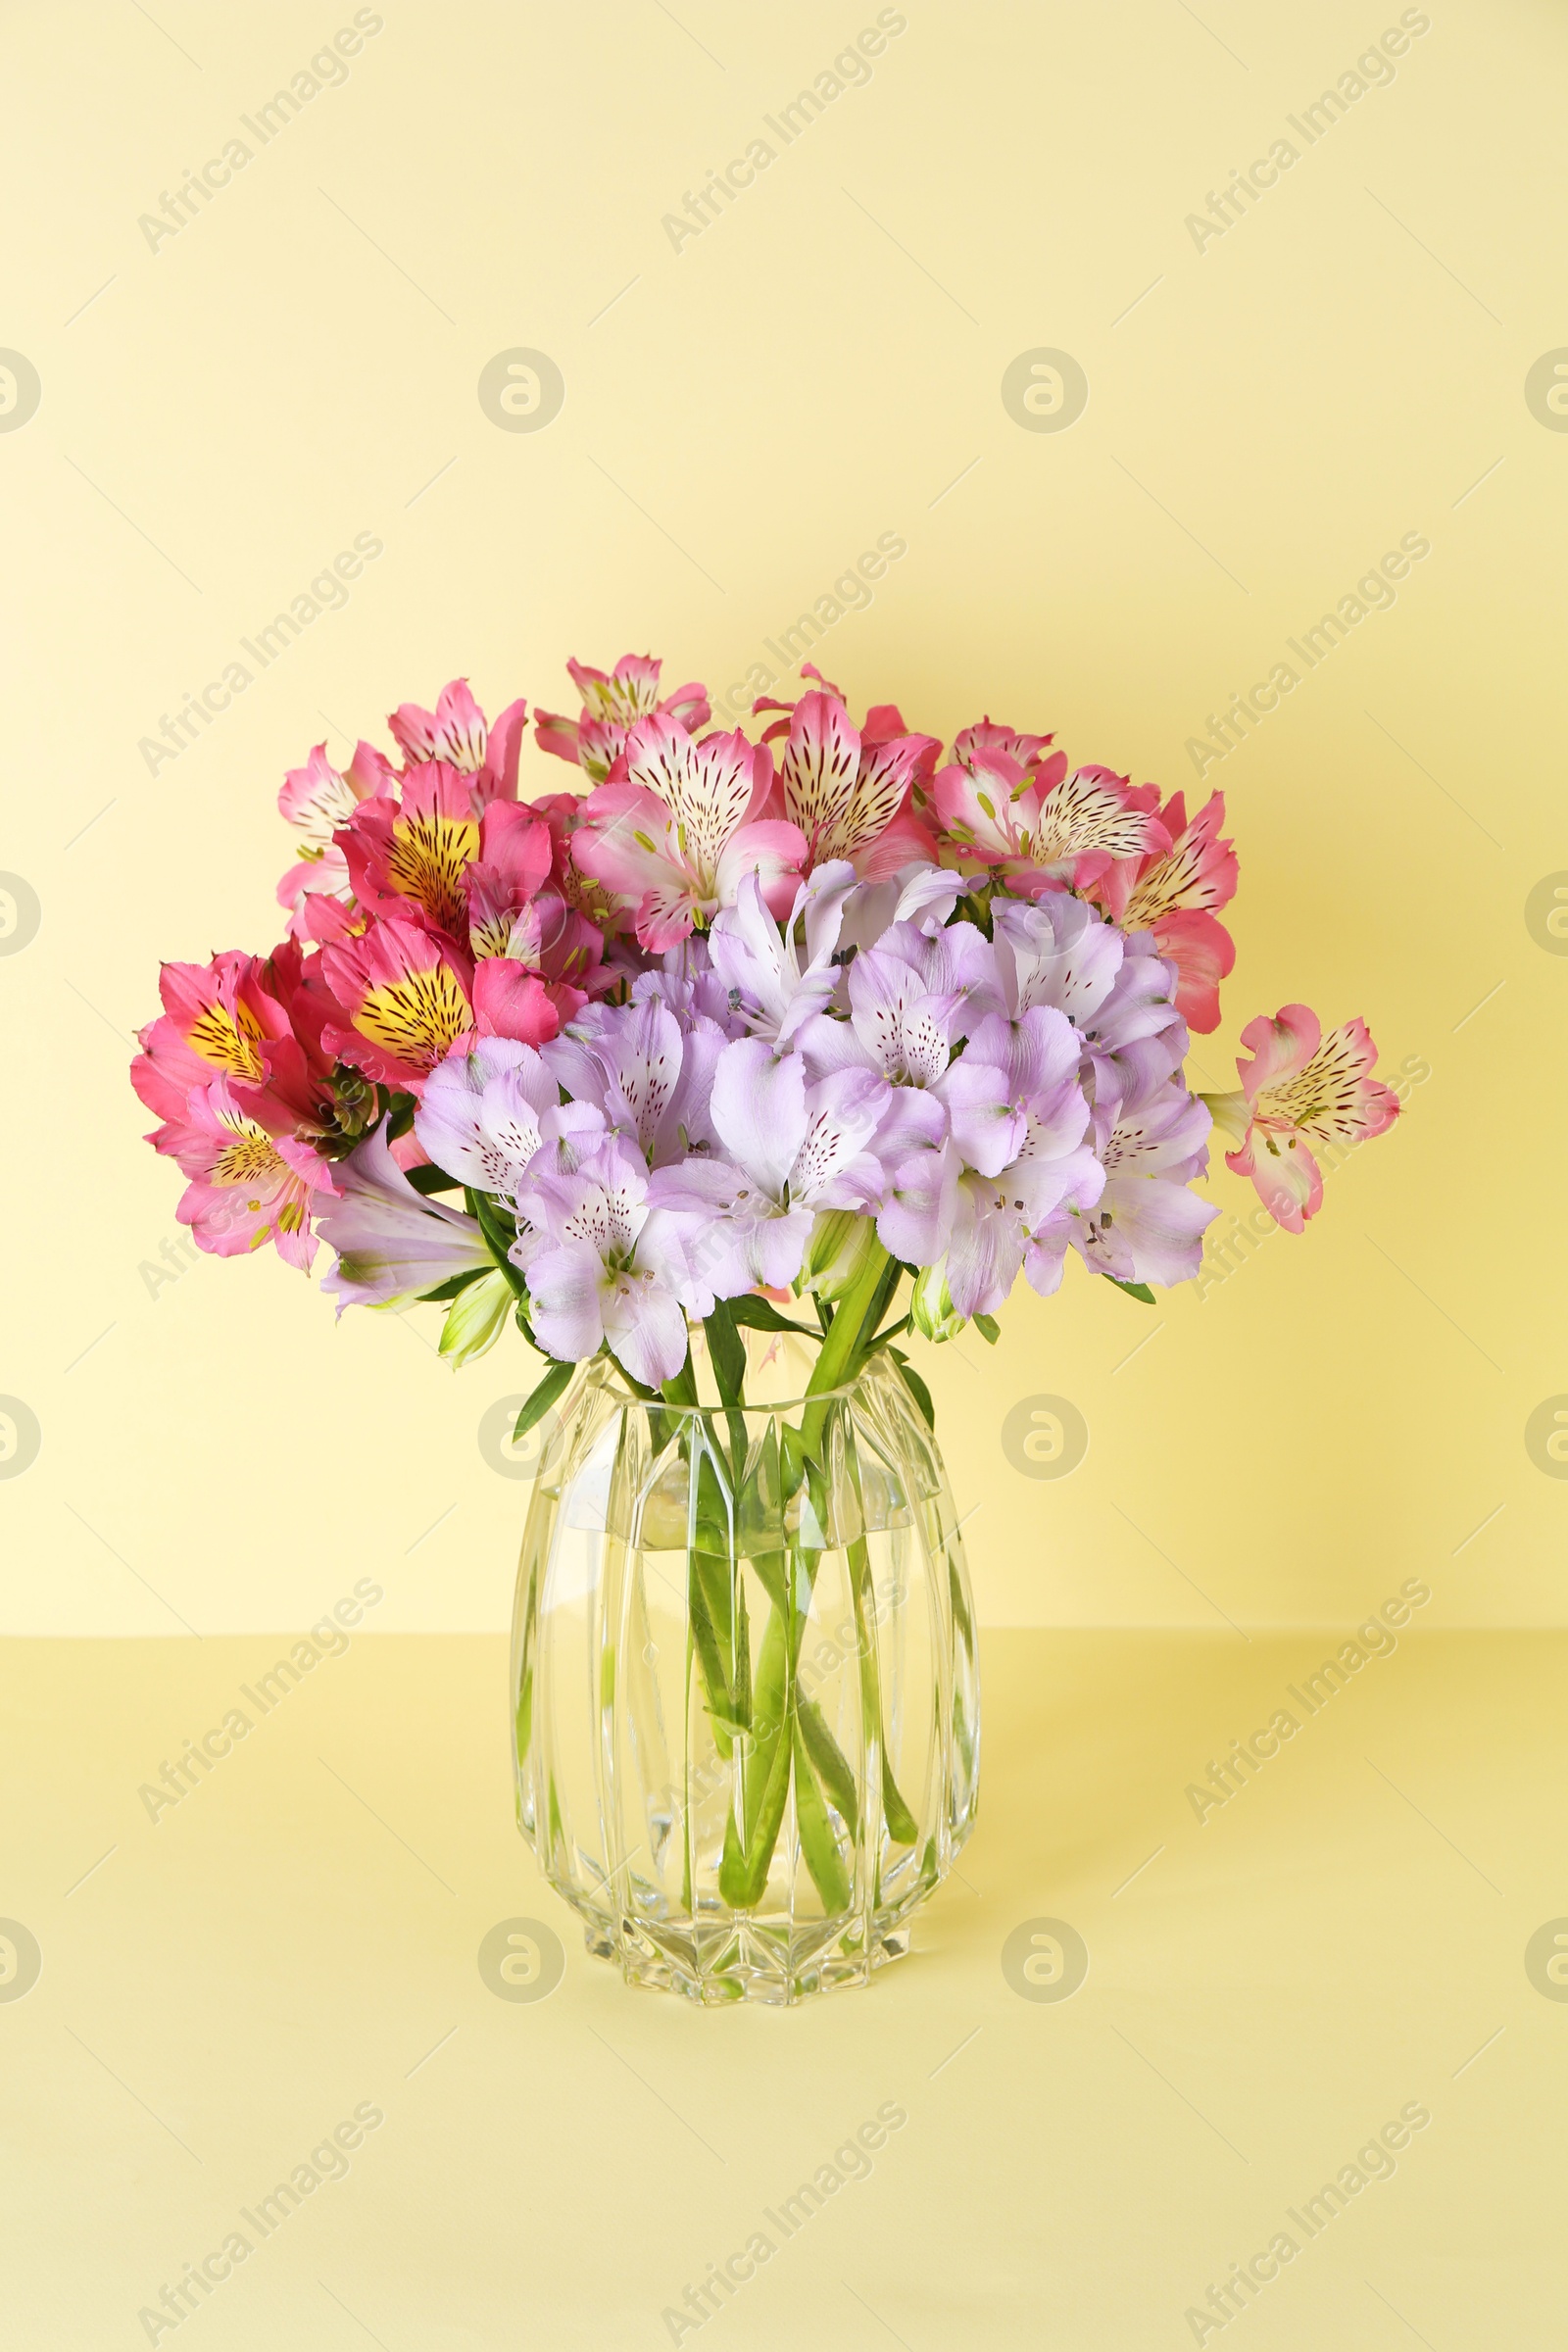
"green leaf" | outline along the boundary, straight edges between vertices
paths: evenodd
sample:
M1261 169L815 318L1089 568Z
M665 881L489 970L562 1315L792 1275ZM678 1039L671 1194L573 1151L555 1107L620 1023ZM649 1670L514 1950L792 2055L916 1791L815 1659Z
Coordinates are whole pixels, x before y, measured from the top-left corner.
M723 1302L735 1324L760 1329L792 1333L814 1341L820 1336L808 1327L795 1322L782 1315L772 1301L757 1295L747 1294Z
M577 1368L575 1364L553 1361L520 1409L513 1435L513 1442L516 1443L532 1429L567 1388Z
M445 1190L456 1189L461 1181L433 1163L426 1163L405 1172L413 1189L426 1197Z
M727 1406L741 1403L747 1362L744 1345L740 1338L731 1302L720 1301L705 1323L710 1359L722 1403Z
M465 1289L475 1281L487 1278L488 1269L480 1267L473 1267L463 1270L425 1293L417 1295L420 1302L444 1302L454 1298Z
M411 1130L416 1107L416 1099L411 1095L398 1092L390 1095L391 1111L386 1130L386 1141L396 1140Z
M508 1251L515 1236L514 1225L510 1232L497 1203L487 1195L467 1186L466 1197L497 1267L505 1277L515 1298L520 1299L526 1297L526 1285L522 1272L512 1263Z
M995 1346L1000 1338L1000 1326L996 1318L988 1314L977 1314L972 1317L973 1326L988 1343Z
M1152 1290L1146 1284L1131 1284L1106 1275L1102 1277L1130 1298L1148 1305L1153 1305L1155 1301Z
M892 1301L905 1270L901 1261L891 1258L884 1269L869 1309L862 1318L862 1331L875 1334Z
M929 1429L935 1431L934 1404L928 1388L922 1377L913 1369L906 1356L898 1348L890 1348L889 1352L897 1363L900 1373L915 1401Z
M883 1815L890 1836L897 1843L912 1845L918 1837L918 1828L896 1785L888 1752L885 1744L882 1750Z

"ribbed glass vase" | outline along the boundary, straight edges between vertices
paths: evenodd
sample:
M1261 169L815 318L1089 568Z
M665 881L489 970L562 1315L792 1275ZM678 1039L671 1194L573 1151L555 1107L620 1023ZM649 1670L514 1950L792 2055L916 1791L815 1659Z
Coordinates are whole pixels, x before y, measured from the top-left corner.
M837 1984L858 1984L907 1948L907 1917L944 1878L974 1822L979 1741L977 1659L969 1586L952 1499L936 1442L902 1376L884 1351L844 1390L737 1407L669 1405L629 1396L602 1359L577 1375L545 1446L522 1545L514 1614L513 1679L518 1822L551 1885L584 1917L589 1950L618 1961L627 1980L714 2004L749 1998L782 2005Z

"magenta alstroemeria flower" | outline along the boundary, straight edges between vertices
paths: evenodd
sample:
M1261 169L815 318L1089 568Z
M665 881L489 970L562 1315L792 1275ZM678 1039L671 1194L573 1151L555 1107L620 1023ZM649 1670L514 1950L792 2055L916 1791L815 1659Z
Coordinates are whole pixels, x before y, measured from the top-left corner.
M418 1096L430 1071L443 1059L455 1042L476 1025L471 1002L472 968L466 957L442 937L411 921L386 919L374 922L363 936L321 951L326 980L347 1017L347 1024L327 1028L326 1047L371 1080ZM555 1025L554 1008L545 1005L551 1021L546 1036Z
M637 941L650 952L663 952L734 901L745 874L757 873L764 901L778 913L790 904L806 855L806 840L796 826L760 816L771 784L771 757L738 731L695 740L675 718L657 713L632 727L623 754L624 779L606 782L590 796L571 851L578 867L632 907Z
M167 963L159 976L165 1013L138 1033L142 1051L131 1065L131 1082L147 1107L162 1119L179 1118L190 1094L221 1074L231 1082L242 1108L253 1109L261 1100L286 1110L298 1131L315 1135L330 1117L332 1053L322 1035L341 1010L322 984L318 957L308 962L294 942L284 941L265 959L229 950L204 965ZM270 1111L256 1111L270 1124Z
M286 1006L272 969L287 956L298 966L297 950L279 950L275 958L260 958L239 951L224 951L203 965L168 961L159 972L164 1013L138 1033L142 1051L130 1067L132 1083L147 1108L163 1119L178 1115L192 1087L206 1086L220 1073L248 1087L265 1084L277 1054L293 1054L294 1039Z
M481 824L473 808L466 779L449 764L430 760L409 770L399 800L378 797L361 804L336 838L346 859L358 906L368 914L419 920L461 944L466 942L466 873L481 857ZM534 819L540 846L540 879L550 866L547 828Z
M634 1380L658 1387L682 1369L688 1349L687 1314L710 1314L714 1297L696 1272L686 1250L691 1221L673 1209L651 1203L649 1172L636 1147L621 1135L610 1135L572 1169L531 1169L517 1190L519 1236L510 1254L527 1276L531 1324L540 1347L560 1361L582 1361L607 1345Z
M1355 1019L1325 1035L1318 1017L1305 1005L1290 1004L1273 1017L1259 1015L1241 1032L1253 1057L1236 1064L1244 1085L1239 1093L1203 1096L1218 1127L1241 1148L1225 1155L1231 1171L1250 1178L1262 1202L1286 1229L1298 1233L1322 1203L1322 1176L1310 1143L1348 1147L1386 1132L1399 1112L1399 1101L1391 1088L1373 1077L1378 1052L1363 1020Z
M474 1219L416 1192L392 1156L382 1124L333 1168L339 1196L322 1203L317 1211L318 1229L337 1253L337 1263L321 1287L337 1295L339 1314L349 1304L387 1305L422 1295L460 1272L493 1269L494 1261Z
M583 707L576 721L542 710L535 714L540 748L580 766L595 784L604 782L623 751L629 731L643 717L664 712L692 731L706 725L711 713L707 689L700 682L689 682L662 700L660 693L662 662L654 658L625 655L609 673L572 660L566 665Z
M502 800L487 807L481 817L477 858L463 868L462 885L466 905L466 941L476 966L475 1004L482 1016L493 1011L500 991L513 1003L529 977L541 986L563 1021L572 1018L593 995L610 985L612 976L603 966L604 940L597 926L569 905L558 890L544 887L554 868L554 845L550 828L529 807ZM498 1018L493 1024L505 1034L524 1035L528 1032Z

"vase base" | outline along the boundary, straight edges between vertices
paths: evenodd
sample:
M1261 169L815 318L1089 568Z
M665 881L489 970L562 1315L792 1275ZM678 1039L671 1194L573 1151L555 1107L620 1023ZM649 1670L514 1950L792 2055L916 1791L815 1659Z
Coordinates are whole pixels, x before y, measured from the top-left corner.
M689 1935L650 1934L643 1924L624 1917L612 1926L596 1921L584 1927L584 1942L589 1953L618 1966L627 1984L673 1993L704 2006L726 2006L743 2001L785 2007L829 1990L867 1983L872 1972L906 1954L911 1944L907 1927L901 1922L872 1927L868 1937L863 1920L793 1934L739 1918L699 1941Z

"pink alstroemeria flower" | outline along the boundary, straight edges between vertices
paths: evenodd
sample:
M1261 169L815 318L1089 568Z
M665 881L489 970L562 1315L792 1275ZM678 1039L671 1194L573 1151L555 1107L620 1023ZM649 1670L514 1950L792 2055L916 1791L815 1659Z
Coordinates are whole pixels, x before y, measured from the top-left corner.
M229 1081L220 1077L191 1091L181 1111L149 1137L158 1151L173 1156L190 1182L174 1212L204 1250L223 1256L249 1253L270 1239L286 1262L308 1272L318 1251L310 1215L318 1200L335 1196L332 1167L308 1141L297 1137L289 1108L251 1093L243 1102Z
M475 957L507 955L514 922L546 882L552 870L553 847L548 825L522 804L502 801L486 808L480 821L477 856L464 866L461 883L466 905L466 940Z
M1216 792L1189 823L1183 795L1177 792L1159 811L1160 822L1170 837L1170 848L1114 863L1086 892L1123 932L1151 931L1161 956L1175 965L1178 977L1175 1004L1192 1029L1206 1034L1219 1024L1218 985L1234 968L1235 944L1214 913L1235 895L1239 867L1232 843L1219 837L1224 820L1224 797Z
M476 1269L494 1270L494 1261L475 1219L417 1193L394 1160L382 1127L375 1128L335 1169L337 1197L321 1204L317 1220L320 1235L337 1251L337 1263L320 1287L337 1295L339 1316L349 1304L388 1305L422 1295L457 1274Z
M566 664L583 706L577 720L541 710L536 713L536 732L541 749L581 767L594 783L603 783L623 751L628 734L639 719L658 713L673 717L694 734L711 716L707 688L695 680L660 699L661 660L626 654L609 673L572 660Z
M1136 786L1103 766L1084 766L1067 776L1065 755L1056 752L1037 766L1026 767L1003 750L975 750L972 766L956 761L938 771L931 788L931 805L949 847L964 860L979 860L999 870L1010 894L1030 898L1070 887L1081 892L1118 859L1166 850L1170 838L1156 814L1157 787Z
M448 942L411 922L387 920L375 923L364 937L322 950L325 977L346 1013L349 1026L330 1025L325 1033L326 1046L340 1058L381 1085L418 1095L430 1070L445 1057L455 1041L475 1027L471 965Z
M433 713L413 703L403 704L388 719L389 728L411 766L439 761L464 775L475 814L496 799L515 800L519 750L527 718L527 702L520 697L505 708L491 726L464 679L457 679L443 689Z
M590 796L572 847L578 868L633 906L637 940L653 954L672 947L735 899L744 875L757 872L768 906L780 913L791 902L806 854L806 839L795 825L760 817L771 783L771 757L739 732L710 734L699 742L672 716L655 713L630 729L622 757L625 779L604 783Z
M347 935L354 894L347 861L334 836L350 822L359 804L373 797L395 798L398 774L376 748L362 739L346 771L336 770L327 760L324 742L314 748L305 766L288 771L278 796L279 812L297 831L298 861L278 881L277 902L291 910L288 930L290 937L319 940Z
M988 716L960 731L953 743L954 760L972 771L991 754L1000 753L1026 768L1038 771L1044 767L1054 741L1054 735L1022 733L1002 722L993 722ZM1060 761L1056 774L1065 773L1065 755L1055 754L1054 758Z
M1242 1091L1202 1097L1220 1130L1241 1147L1225 1156L1232 1172L1250 1178L1264 1205L1285 1229L1298 1234L1322 1203L1322 1176L1310 1143L1348 1147L1386 1132L1399 1112L1399 1102L1393 1089L1373 1077L1378 1052L1362 1018L1354 1019L1324 1035L1318 1016L1303 1004L1289 1004L1273 1017L1259 1015L1242 1031L1242 1044L1251 1052L1251 1061L1237 1058Z
M592 931L556 900L541 906L537 894L553 863L550 830L536 814L511 800L492 800L475 817L465 780L447 764L433 761L412 770L400 805L380 799L362 805L340 836L360 907L374 917L405 929L428 928L453 952L447 959L473 1009L477 1029L541 1042L586 1002L587 991L567 975L591 970ZM335 945L333 956L353 956L368 943L352 939ZM360 956L362 981L370 966ZM329 973L348 968L333 960Z
M418 1096L430 1071L467 1032L512 1038L536 1046L557 1035L561 1017L544 981L513 958L487 957L476 965L445 937L411 922L390 919L377 922L362 937L322 951L324 974L351 1025L330 1024L323 1034L327 1049L376 1082Z
M910 811L911 793L918 777L928 771L941 748L937 739L920 734L880 732L883 726L903 724L898 710L889 705L869 711L865 730L856 728L837 690L824 687L806 693L792 709L773 806L807 839L809 867L845 858L862 880L883 880L916 860L937 861L937 841Z

